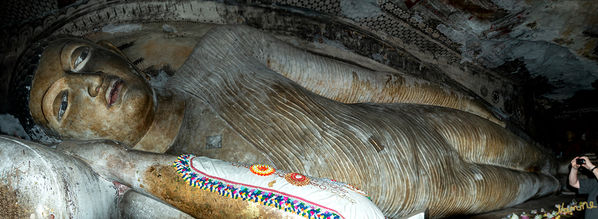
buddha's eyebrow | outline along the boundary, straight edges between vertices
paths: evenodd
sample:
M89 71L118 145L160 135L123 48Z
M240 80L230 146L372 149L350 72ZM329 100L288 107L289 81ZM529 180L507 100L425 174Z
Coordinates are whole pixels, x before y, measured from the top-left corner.
M126 43L116 47L120 50L121 50L121 51L126 49L132 46L133 46L135 41L131 41L131 42Z
M141 57L137 59L132 62L132 64L136 66L140 64L145 60L143 59L145 58Z

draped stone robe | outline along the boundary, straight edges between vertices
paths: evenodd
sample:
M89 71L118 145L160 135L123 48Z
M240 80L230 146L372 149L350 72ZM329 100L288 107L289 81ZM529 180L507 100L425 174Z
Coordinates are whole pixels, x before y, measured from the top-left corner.
M189 97L184 123L176 142L168 153L191 153L234 162L270 164L275 167L308 175L333 179L354 185L365 191L388 217L399 217L427 208L432 217L483 212L514 205L533 197L544 195L557 190L559 182L547 173L553 168L552 158L540 148L526 142L499 126L473 114L449 108L412 104L386 104L364 103L348 104L335 101L309 91L295 82L272 70L260 57L268 57L267 51L276 50L276 40L271 37L250 28L239 26L225 26L212 29L199 42L192 54L170 82L169 86ZM221 149L216 145L206 146L206 139L221 136Z

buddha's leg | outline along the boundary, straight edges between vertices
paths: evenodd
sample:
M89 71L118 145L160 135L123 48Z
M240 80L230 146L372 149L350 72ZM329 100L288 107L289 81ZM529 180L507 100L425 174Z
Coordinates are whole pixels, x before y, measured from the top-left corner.
M393 217L400 217L410 213L426 209L430 210L430 217L440 217L458 214L472 214L490 211L514 205L535 197L547 194L558 189L558 181L548 174L520 171L493 165L475 164L464 161L455 150L441 139L437 141L428 139L416 138L395 150L404 152L394 153L395 159L389 157L391 151L375 156L370 153L366 154L366 159L373 159L378 166L372 166L357 175L361 176L366 175L371 180L354 182L363 188L387 215ZM379 143L387 145L387 150L392 146L379 140ZM422 129L422 135L431 133ZM351 177L344 180L350 181Z
M429 141L416 147L414 151L413 157L418 158L411 161L417 163L417 179L421 188L417 188L419 192L415 199L425 200L425 204L415 205L411 208L428 208L431 217L440 217L452 215L481 213L511 206L521 203L531 198L537 197L557 191L559 183L555 178L547 174L522 171L493 165L477 164L465 161L450 145L439 142Z
M476 116L454 110L435 107L420 107L421 111L420 114L425 116L433 127L437 130L465 161L473 163L493 165L525 171L550 173L554 171L555 164L553 160L547 152L538 146L526 141L505 129Z
M468 214L479 213L499 209L517 204L529 199L550 193L558 189L558 181L551 176L543 173L522 171L511 168L507 168L492 164L475 164L464 159L462 153L454 148L440 132L437 137L431 133L436 133L436 128L430 125L423 111L405 107L401 109L405 115L423 115L420 120L415 120L413 124L402 121L402 125L414 128L419 124L419 128L411 134L415 140L405 145L397 145L399 149L411 146L412 156L400 156L398 161L402 162L401 167L405 164L415 164L417 173L415 177L417 185L417 194L410 202L414 204L407 208L393 208L390 212L400 209L397 214L406 211L420 210L427 207L432 217L440 217L457 214ZM533 162L539 160L531 154L526 154L526 146L521 147L522 152L517 154L516 150L508 151L502 150L506 155L496 152L496 156L511 156L528 157ZM400 172L398 179L408 176L404 172ZM444 116L451 119L450 115L440 113L436 116ZM382 202L393 201L388 197L384 197ZM532 151L542 155L542 151ZM394 184L396 189L402 184ZM403 190L400 192L409 192L409 190ZM468 139L460 139L466 142ZM479 159L485 159L481 155ZM391 162L391 159L384 159Z
M465 163L459 168L447 168L435 170L433 169L425 176L421 176L422 178L429 177L431 182L428 192L431 201L428 208L430 215L443 216L449 215L470 214L490 211L519 204L531 198L546 195L558 189L558 181L553 177L545 174L524 172L495 166Z

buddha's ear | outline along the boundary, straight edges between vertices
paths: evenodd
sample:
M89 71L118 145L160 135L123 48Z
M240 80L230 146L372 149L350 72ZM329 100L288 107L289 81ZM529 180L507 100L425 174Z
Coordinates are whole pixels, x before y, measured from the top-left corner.
M110 42L106 40L100 40L102 41L98 41L97 44L114 52L121 55L121 56L126 57L126 56L123 52Z

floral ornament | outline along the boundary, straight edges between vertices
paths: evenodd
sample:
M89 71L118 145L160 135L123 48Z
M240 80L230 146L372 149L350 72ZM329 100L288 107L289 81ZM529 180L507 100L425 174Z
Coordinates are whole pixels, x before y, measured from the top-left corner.
M253 165L249 168L251 172L257 175L262 176L267 176L273 174L275 171L275 169L267 165L260 165L257 164Z
M301 174L297 173L289 173L284 176L284 177L286 180L288 182L296 186L304 186L308 184L309 184L310 180L309 178Z

